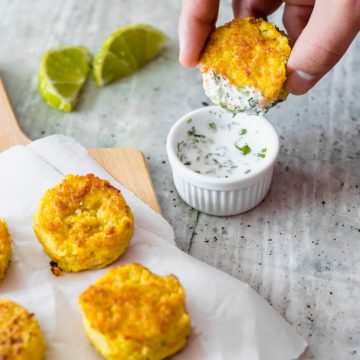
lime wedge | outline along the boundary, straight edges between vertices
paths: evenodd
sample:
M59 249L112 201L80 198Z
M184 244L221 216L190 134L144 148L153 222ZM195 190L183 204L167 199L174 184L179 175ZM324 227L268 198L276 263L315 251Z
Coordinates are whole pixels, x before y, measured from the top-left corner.
M150 25L138 24L124 26L115 31L105 40L100 49L96 53L93 64L94 78L97 85L102 86L110 82L126 76L134 72L151 60L156 57L164 46L168 39L164 33Z
M40 65L39 78L39 91L45 101L51 106L59 110L66 112L70 112L75 106L78 100L80 92L85 83L89 73L91 61L91 53L84 47L79 46L75 47L61 47L49 50L42 56Z

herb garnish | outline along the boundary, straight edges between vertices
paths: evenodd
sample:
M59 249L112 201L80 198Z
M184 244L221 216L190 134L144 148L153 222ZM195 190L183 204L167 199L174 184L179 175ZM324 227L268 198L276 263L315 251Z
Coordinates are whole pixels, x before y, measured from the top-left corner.
M214 70L211 70L211 76L216 83L218 83L220 80L220 76L217 76Z
M241 128L241 133L239 134L244 135L247 133L247 129L243 128L242 130Z
M213 158L214 163L218 165L219 169L223 168L224 167L226 166L217 160L218 159Z
M254 108L257 104L257 100L253 98L250 98L248 101L248 103L250 107L250 108Z
M192 122L192 118L189 118L187 121L188 124Z
M188 161L184 162L184 165L189 166L191 165L191 161Z
M212 129L216 129L216 125L213 121L212 123L209 123L209 127Z
M205 159L208 159L211 155L220 156L220 157L223 156L220 152L214 152L216 153L211 152L207 154L206 153Z
M262 148L260 153L258 153L258 157L265 158L266 156L266 154L265 154L267 150L267 148Z
M205 136L201 134L197 134L196 131L195 125L194 127L193 125L191 129L187 131L188 136L193 136L199 138L205 138Z
M234 146L245 155L249 154L251 151L251 149L247 144L241 147L240 147L235 144Z

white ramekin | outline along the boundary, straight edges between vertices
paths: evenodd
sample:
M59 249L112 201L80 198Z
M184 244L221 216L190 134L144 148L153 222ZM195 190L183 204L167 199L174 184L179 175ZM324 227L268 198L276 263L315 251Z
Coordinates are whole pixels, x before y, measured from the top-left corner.
M194 125L199 121L203 121L209 118L209 110L213 113L220 113L224 122L233 119L233 115L217 106L212 106L195 110L185 115L176 122L171 129L167 138L167 151L170 164L172 169L175 186L180 197L188 204L192 207L202 212L213 215L222 216L228 216L243 213L253 208L263 200L268 192L272 179L273 169L279 150L279 138L273 126L262 116L249 115L249 121L257 121L263 132L266 132L266 137L268 141L268 148L272 148L271 154L267 154L266 160L262 166L250 174L227 178L218 178L196 173L183 164L177 156L177 144L185 133L187 126L187 121L190 117Z

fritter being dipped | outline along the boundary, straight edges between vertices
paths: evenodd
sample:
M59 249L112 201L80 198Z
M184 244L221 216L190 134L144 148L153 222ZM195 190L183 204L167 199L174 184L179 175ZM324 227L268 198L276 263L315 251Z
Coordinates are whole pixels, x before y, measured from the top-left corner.
M33 314L29 313L26 309L15 303L9 300L0 298L0 359L9 360L40 360L44 359L45 343L41 329Z
M132 213L120 191L111 185L108 181L100 179L91 173L85 176L71 175L67 176L62 182L46 192L43 197L34 218L34 230L45 251L52 260L52 270L56 275L62 270L70 272L101 268L115 261L126 249L132 236L134 228L134 221Z
M177 352L185 346L191 331L190 318L186 310L185 297L185 292L178 280L175 276L160 276L153 273L138 263L120 266L109 271L81 294L79 298L79 303L84 315L84 327L89 339L99 353L109 360L125 359L130 360L161 360Z
M11 260L12 250L11 239L7 226L6 222L2 219L0 217L0 283L4 278L7 270L10 264Z
M216 29L210 37L200 59L200 68L203 78L203 84L206 94L212 102L225 108L234 113L242 112L259 113L264 112L278 102L286 99L288 94L285 87L286 75L286 64L291 51L287 35L271 23L264 20L250 17L243 19L236 19Z

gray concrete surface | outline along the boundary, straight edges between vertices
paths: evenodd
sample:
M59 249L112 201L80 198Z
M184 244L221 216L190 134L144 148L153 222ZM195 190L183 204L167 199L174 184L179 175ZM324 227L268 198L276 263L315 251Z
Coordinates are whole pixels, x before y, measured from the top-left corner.
M234 217L222 218L208 216L191 209L179 199L175 191L165 150L165 140L171 125L182 115L208 101L203 92L198 71L181 68L177 61L178 51L176 30L180 0L109 0L105 1L49 0L0 0L0 73L4 80L20 123L25 132L33 139L56 133L72 136L86 146L137 146L147 157L164 215L174 227L178 246L192 255L248 283L282 314L310 344L310 357L314 359L335 360L360 359L360 210L360 59L360 43L358 38L340 64L307 95L300 97L291 97L267 116L281 136L281 149L270 194L261 205L251 212ZM77 110L70 114L60 113L43 103L37 91L37 72L40 55L50 47L66 44L82 44L95 51L107 35L122 24L144 22L156 25L166 32L172 40L161 57L133 76L101 89L96 88L92 81L88 82ZM230 1L222 1L219 23L231 18Z

